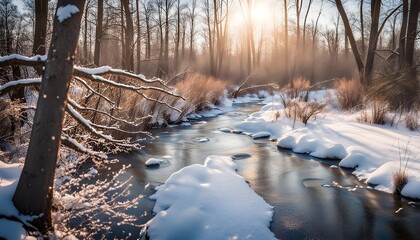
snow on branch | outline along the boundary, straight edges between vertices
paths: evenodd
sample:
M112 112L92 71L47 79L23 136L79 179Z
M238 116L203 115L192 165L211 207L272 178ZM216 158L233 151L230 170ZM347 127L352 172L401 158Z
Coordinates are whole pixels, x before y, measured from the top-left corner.
M68 136L63 134L61 137L61 143L65 146L79 152L97 157L103 159L107 159L107 155L101 152L98 152L91 149L87 148L78 142L74 139Z
M34 78L30 79L24 79L12 81L0 86L0 96L4 95L13 90L21 87L33 85L39 85L41 82L41 78Z
M0 57L0 67L10 66L17 65L33 66L35 67L39 66L43 66L45 62L47 59L47 55L36 55L32 57L27 57L22 55L16 54L11 54L11 55Z
M128 141L124 140L118 140L113 138L112 136L103 134L103 133L95 129L90 121L86 119L69 104L68 104L66 108L67 112L80 124L83 126L93 134L98 137L107 141L114 143L125 143Z
M118 122L121 122L134 127L139 127L140 123L131 122L114 116L111 114L97 109L86 107L84 107L80 105L74 100L69 97L68 98L68 103L73 107L79 109L77 110L87 111L98 112L96 113L102 114ZM138 120L140 121L148 119L152 117L153 116L149 115L144 117ZM150 134L146 132L138 132L144 134L145 134L149 136Z
M79 77L75 77L75 79L81 83L88 89L95 94L102 98L106 101L113 105L115 105L115 102L111 100L107 97L93 89L85 80Z
M87 74L85 73L80 74L79 76L87 78L92 81L102 83L113 86L117 88L129 90L134 92L138 94L147 100L156 102L157 103L161 104L178 112L181 112L181 110L177 108L172 106L167 103L154 98L148 96L141 91L144 90L154 90L172 96L182 98L184 101L185 99L181 96L173 93L164 89L158 87L148 86L136 86L119 83L116 82L105 78L100 76Z
M152 83L157 83L164 87L168 88L168 87L162 80L158 79L153 79L149 80L145 78L144 77L143 75L139 75L132 73L126 71L121 69L114 69L109 66L101 66L103 67L93 68L75 67L75 71L79 74L98 75L103 75L110 74L123 76L139 80L145 83L151 84Z

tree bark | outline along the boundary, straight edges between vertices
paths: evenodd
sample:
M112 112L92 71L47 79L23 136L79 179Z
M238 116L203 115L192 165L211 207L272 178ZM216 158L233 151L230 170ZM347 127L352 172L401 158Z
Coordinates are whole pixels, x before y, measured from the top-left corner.
M374 62L375 53L377 46L378 30L381 5L381 0L372 0L371 7L371 23L369 41L368 49L366 57L365 65L365 69L364 76L366 85L370 85L372 82L372 73Z
M180 0L177 0L177 13L176 28L176 32L175 51L174 58L175 64L175 68L177 72L179 65L179 53L181 34L181 26L180 28L181 23L180 14L181 11L180 6Z
M365 43L364 26L364 21L363 6L364 0L361 0L360 5L360 20L361 38L361 57L363 58L365 55L366 50Z
M13 202L19 212L25 215L36 215L40 216L32 222L41 231L45 231L52 228L51 215L51 209L53 197L53 184L58 152L59 150L62 127L65 112L66 100L72 76L75 57L75 52L80 31L80 27L85 0L58 0L57 8L71 4L77 7L79 11L61 22L55 16L51 45L49 49L48 60L46 63L37 105L31 137L25 162L16 191L13 197Z
M137 60L137 64L136 69L138 73L140 73L141 57L141 40L140 35L141 37L140 17L140 11L139 0L136 0L136 11L137 29L137 54L136 56Z
M195 26L196 10L197 4L196 0L192 0L191 3L191 7L189 15L190 21L190 51L189 55L190 61L194 60L194 42L195 30Z
M403 16L400 30L399 39L399 46L398 50L399 56L399 69L402 70L405 66L405 57L407 29L408 13L409 12L408 5L409 4L408 0L403 0Z
M125 15L126 28L125 35L125 57L125 64L123 67L127 70L134 71L134 59L133 55L134 51L134 46L133 42L134 36L134 31L133 20L131 14L128 0L121 0Z
M94 59L94 63L96 66L100 66L100 60L101 42L102 34L103 28L102 30L103 20L103 6L104 0L98 0L97 20L95 36L95 40Z
M343 7L341 0L335 0L336 5L345 27L345 31L349 41L358 69L360 80L362 84L365 84L364 75L364 64L361 58L361 56L357 48L356 40L355 40L349 21L346 13Z
M34 42L32 52L35 55L45 55L46 53L46 35L47 31L48 9L48 0L35 0L35 25ZM42 68L35 68L38 74L42 76Z
M288 64L289 59L288 54L288 50L289 46L288 45L288 13L287 4L287 0L284 0L284 35L285 53L285 72L286 80L288 80L289 76L289 62Z

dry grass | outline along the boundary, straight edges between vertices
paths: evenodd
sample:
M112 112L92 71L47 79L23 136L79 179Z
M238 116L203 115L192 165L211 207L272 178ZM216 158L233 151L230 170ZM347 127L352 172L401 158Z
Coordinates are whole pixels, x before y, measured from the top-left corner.
M314 120L318 114L323 112L326 106L326 104L324 103L320 103L315 101L309 102L305 102L293 100L292 100L287 103L287 105L285 109L285 113L286 117L293 119L294 124L297 120L303 121L302 122L306 125L312 117Z
M193 108L192 111L200 111L205 109L210 105L215 105L219 104L223 97L226 87L226 83L220 80L210 76L206 76L198 73L194 73L189 75L182 81L176 84L174 87L185 98L189 108Z
M393 193L397 195L401 195L401 192L405 185L407 184L408 180L408 175L406 171L409 161L413 156L411 156L411 152L410 145L411 138L407 143L403 149L400 145L400 143L398 140L399 160L400 164L399 169L398 171L393 173L392 179L393 187Z
M404 122L406 127L412 131L420 131L420 106L417 105L416 107L406 113L404 117Z
M292 83L290 83L285 87L285 91L291 99L295 99L297 98L304 101L307 101L310 88L310 82L309 80L302 77L298 77L294 79L293 79Z
M360 122L376 124L384 125L386 122L386 115L389 111L389 106L387 102L382 101L378 100L375 100L371 102L371 107L363 110L359 119L357 120Z
M405 185L407 184L408 180L408 176L406 172L402 170L399 170L393 174L392 180L394 189L393 188L393 193L397 195L401 195L401 192Z
M359 108L362 106L363 96L363 89L361 83L357 80L350 80L342 78L335 86L334 85L336 92L337 98L343 109L346 110L357 108Z

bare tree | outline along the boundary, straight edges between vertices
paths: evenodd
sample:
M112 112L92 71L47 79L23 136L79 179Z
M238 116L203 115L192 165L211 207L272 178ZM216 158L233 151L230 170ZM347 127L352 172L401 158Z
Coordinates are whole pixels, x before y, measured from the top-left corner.
M62 16L55 17L54 22L53 38L51 44L48 55L48 60L46 64L34 121L32 132L24 167L22 171L16 191L13 197L14 204L21 213L27 215L36 215L40 217L34 220L34 224L39 230L44 231L52 228L51 218L51 210L53 195L53 183L58 151L61 139L61 131L64 117L67 95L73 70L74 56L79 36L81 20L85 2L84 0L58 0L57 9L70 8L72 16L64 20Z

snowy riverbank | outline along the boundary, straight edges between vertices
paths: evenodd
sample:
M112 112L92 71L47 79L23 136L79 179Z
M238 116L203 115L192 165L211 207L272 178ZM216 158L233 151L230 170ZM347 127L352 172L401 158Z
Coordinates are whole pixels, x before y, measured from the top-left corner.
M266 132L270 133L270 138L278 138L278 147L290 149L298 153L306 153L319 158L341 159L339 166L347 168L354 168L353 174L357 176L360 181L366 181L371 184L376 185L375 189L387 192L393 192L392 176L395 172L401 170L408 174L408 182L400 193L404 196L412 198L420 198L420 161L418 157L420 142L420 133L410 131L400 124L395 126L360 123L357 120L361 112L344 112L340 110L336 101L333 90L324 90L316 92L312 92L309 98L327 102L326 111L318 115L306 125L298 121L294 123L291 119L286 117L279 96L275 96L265 101L266 105L259 111L252 114L243 122L237 125L235 129L251 134Z

